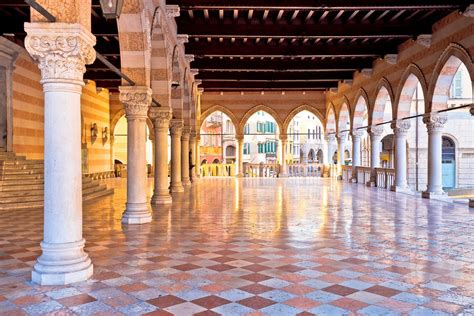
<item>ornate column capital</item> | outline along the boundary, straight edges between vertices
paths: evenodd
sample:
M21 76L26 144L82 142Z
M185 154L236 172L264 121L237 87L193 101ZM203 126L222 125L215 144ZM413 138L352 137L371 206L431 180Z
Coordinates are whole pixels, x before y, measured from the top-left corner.
M25 30L27 33L25 40L25 48L34 60L39 62L39 67L42 76L41 83L43 84L52 82L57 83L71 83L83 86L83 75L86 70L85 64L90 64L94 61L96 56L94 48L96 41L94 36L80 24L60 23L25 23Z
M236 135L235 137L236 139L239 143L244 141L244 135Z
M446 114L434 113L428 113L423 116L423 122L426 125L428 133L429 134L437 132L442 132L444 126L447 121L447 116Z
M196 142L197 140L197 134L198 134L194 128L192 128L190 134L190 142Z
M181 137L182 132L183 128L183 120L181 119L172 119L170 123L170 132L171 136L174 136Z
M356 129L351 132L352 139L355 140L360 140L360 139L364 134L365 131L360 129Z
M349 133L348 131L343 131L345 132L339 132L337 135L338 140L341 141L341 140L344 141L346 140Z
M190 135L192 128L189 126L184 126L182 130L182 137L181 135L182 140L187 141L189 141L190 137Z
M170 121L172 118L171 108L159 107L150 107L148 111L148 115L152 121L155 129L168 131L170 123Z
M393 130L395 135L398 136L406 136L411 126L410 121L406 120L398 120L395 122L391 123L391 127Z
M120 93L119 98L120 102L123 104L127 118L135 117L140 118L146 118L149 108L151 104L151 97L152 93L151 89L145 86L120 86L119 89Z
M336 140L336 134L332 133L331 134L327 134L324 136L325 140L329 143L334 143Z
M368 128L368 132L369 132L371 136L376 137L381 137L384 131L384 127L383 126L379 126L373 125Z
M280 134L279 137L282 142L287 142L288 138L288 135L286 134Z

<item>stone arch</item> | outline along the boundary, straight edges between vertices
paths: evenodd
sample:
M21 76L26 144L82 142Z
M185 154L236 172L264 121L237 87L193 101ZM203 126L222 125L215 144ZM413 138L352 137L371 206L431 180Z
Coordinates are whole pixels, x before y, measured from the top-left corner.
M336 132L336 117L335 113L336 113L334 105L331 103L330 103L327 110L326 117L325 129L326 133L332 133Z
M115 129L116 126L119 120L124 116L125 116L125 111L123 108L116 112L110 121L110 132L109 130L110 135L114 135ZM148 117L147 116L146 123L150 133L151 135L153 131L153 124L152 120Z
M315 115L320 121L323 126L325 126L325 121L324 117L319 110L309 105L305 104L296 108L289 113L285 119L283 125L283 129L282 133L286 133L290 123L293 118L299 113L303 111L307 111Z
M474 87L473 82L474 70L472 66L472 59L466 49L460 45L452 42L443 52L439 58L433 72L428 91L428 95L432 101L428 103L428 108L425 109L426 114L432 111L438 111L446 108L449 97L449 90L455 75L461 64L465 65L468 71L471 81L471 89Z
M421 69L415 64L410 64L404 72L401 78L396 96L395 105L392 109L394 112L393 119L401 119L410 115L410 111L413 95L419 82L423 91L425 106L426 109L427 95L427 86L426 82L425 77Z
M185 78L181 74L179 59L179 45L174 45L171 61L171 106L173 114L173 118L179 119L183 119L183 101L184 97L183 93L184 89L182 79Z
M151 40L150 36L151 32L143 32L143 30L151 30L151 23L148 11L143 0L131 0L129 1L124 1L120 18L117 19L117 23L119 40L121 65L121 71L138 85L150 87L151 51Z
M154 12L152 24L153 26L151 32L151 86L153 94L153 98L164 107L171 107L170 102L171 86L169 80L170 76L169 45L170 41L166 38L165 34L167 31L166 23L163 22L164 19L161 7L157 7Z
M265 105L257 105L246 112L242 119L240 121L237 134L239 135L243 135L244 133L244 127L248 120L251 116L259 111L263 111L271 115L278 125L279 133L282 133L283 129L283 125L277 112L271 108Z
M344 102L340 108L337 117L337 131L340 132L344 130L350 129L350 126L348 128L347 123L350 125L350 119L351 115L350 111L350 107L347 102Z
M373 125L381 123L384 121L384 116L386 104L389 99L393 106L393 101L394 97L392 88L390 82L386 78L382 78L379 82L375 91L376 95L375 94L373 106L369 111L369 125ZM391 109L391 120L393 117L393 109Z
M357 94L355 99L354 101L355 106L353 112L351 123L351 129L355 129L364 126L364 120L366 120L367 125L368 123L369 103L369 99L367 94L365 90L361 88ZM364 116L368 116L365 119Z
M203 123L212 113L217 112L221 112L227 115L230 119L233 124L236 130L236 132L239 125L239 121L231 111L227 108L220 105L215 105L204 111L201 115L200 120L198 123L198 131L201 128Z

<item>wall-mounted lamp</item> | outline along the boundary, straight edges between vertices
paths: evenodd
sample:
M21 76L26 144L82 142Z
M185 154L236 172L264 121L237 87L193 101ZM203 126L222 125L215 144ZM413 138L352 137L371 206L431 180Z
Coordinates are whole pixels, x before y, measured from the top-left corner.
M98 132L98 128L96 123L92 123L91 126L91 142L94 143L97 138Z
M104 145L107 141L108 139L108 128L107 126L103 128L102 131L102 139Z
M120 16L123 4L123 0L100 0L100 4L102 9L103 15L106 19L115 19L119 17Z

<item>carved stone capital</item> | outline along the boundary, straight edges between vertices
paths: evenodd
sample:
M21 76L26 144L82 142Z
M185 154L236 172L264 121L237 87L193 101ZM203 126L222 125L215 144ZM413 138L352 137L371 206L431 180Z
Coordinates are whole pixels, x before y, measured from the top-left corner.
M190 136L192 129L190 126L184 126L182 130L182 137L181 135L182 140L187 141L189 141L190 137Z
M428 133L429 134L437 132L442 132L444 126L447 121L447 115L443 114L435 113L434 114L428 113L423 116L423 122L426 125Z
M472 17L470 18L474 17L474 4L470 4L463 13L463 15L467 17Z
M192 68L191 70L190 68L190 74L194 76L198 74L199 73L199 69Z
M397 63L398 55L396 54L388 54L384 56L384 61L390 64L392 64L392 65Z
M236 135L235 138L238 142L239 143L243 143L244 139L244 135Z
M170 123L170 132L171 136L174 136L181 137L182 132L183 128L183 120L181 119L172 119Z
M428 48L431 46L432 36L431 34L422 34L418 36L416 40L416 43L425 47L429 47Z
M368 131L372 137L381 137L384 131L384 127L382 126L370 126L368 129Z
M361 75L367 76L368 77L372 76L373 72L373 69L371 68L365 68L360 71Z
M148 111L148 115L152 121L154 126L154 128L167 131L169 129L170 121L172 118L172 114L170 109L169 108L159 107L150 107Z
M196 85L200 85L202 84L202 80L200 79L196 79L195 82ZM205 91L204 90L203 88L199 88L198 90L201 94Z
M195 56L192 54L185 54L185 60L189 63L193 62L195 60Z
M325 135L325 140L329 143L334 143L336 140L336 134L332 133L330 134Z
M177 37L177 43L180 45L182 45L189 42L189 36L186 34L178 34Z
M348 131L343 131L345 132L339 132L337 135L338 140L344 142L347 140L347 137L349 133Z
M280 134L279 137L282 142L287 142L288 138L288 135L286 134Z
M127 118L134 117L146 117L152 100L152 90L145 86L120 86L119 89L120 93L119 98L120 102L123 104Z
M178 5L166 5L166 14L168 18L172 18L179 17L180 15L180 9Z
M365 131L360 129L356 129L351 132L351 135L354 141L354 139L359 139L363 136Z
M96 55L93 47L96 42L95 37L80 24L60 23L25 23L25 30L27 34L25 41L25 48L34 60L38 62L42 77L41 83L56 82L84 85L83 80L83 75L86 70L85 64L91 64L95 59Z
M390 125L393 130L395 135L397 136L401 136L405 137L407 134L409 130L411 125L409 121L407 120L398 120Z

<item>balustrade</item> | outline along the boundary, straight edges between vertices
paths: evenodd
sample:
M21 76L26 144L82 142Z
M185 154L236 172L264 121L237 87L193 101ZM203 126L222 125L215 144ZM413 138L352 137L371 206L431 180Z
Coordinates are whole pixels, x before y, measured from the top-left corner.
M244 167L244 175L247 177L278 177L278 176L280 172L280 165L278 164L267 164L261 163L259 164L245 164Z
M343 165L342 168L342 180L344 181L351 182L352 180L352 171L353 167L351 166Z
M324 170L325 166L323 164L317 163L308 163L306 164L288 164L287 169L288 167L288 176L291 177L322 177Z
M375 168L376 176L376 187L387 189L389 189L394 185L395 177L395 171L394 169L384 168Z
M201 177L230 177L235 176L235 165L233 164L204 164L200 166Z
M370 182L371 174L371 169L370 167L366 167L358 166L357 168L356 166L357 176L357 183L365 185L369 180Z

